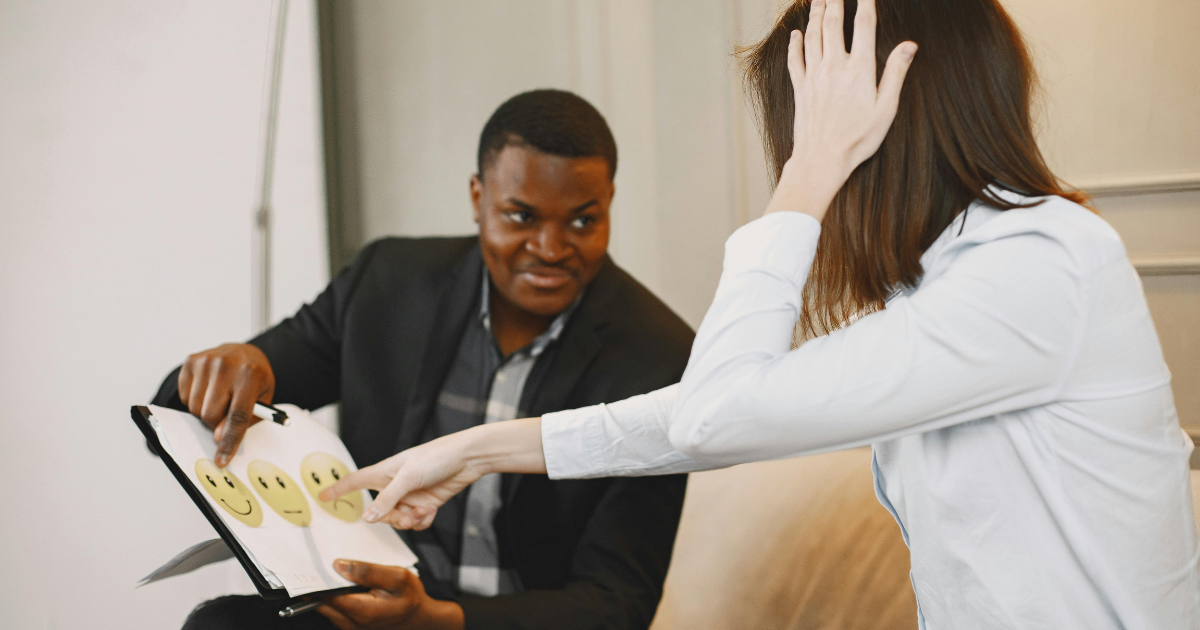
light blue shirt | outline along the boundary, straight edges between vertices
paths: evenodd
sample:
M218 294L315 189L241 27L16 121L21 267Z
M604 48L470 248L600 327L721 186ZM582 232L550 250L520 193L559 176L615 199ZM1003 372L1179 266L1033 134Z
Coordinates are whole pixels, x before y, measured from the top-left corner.
M1093 212L1055 196L1034 207L1003 212L976 204L950 226L923 256L920 285L896 295L884 309L792 350L792 335L821 225L808 215L786 212L768 215L741 228L728 240L721 282L696 340L681 384L621 402L547 415L542 419L543 449L552 478L685 472L872 444L877 496L898 522L911 552L912 580L923 628L1200 629L1200 553L1191 502L1188 461L1193 445L1179 427L1166 366L1139 280L1116 233Z

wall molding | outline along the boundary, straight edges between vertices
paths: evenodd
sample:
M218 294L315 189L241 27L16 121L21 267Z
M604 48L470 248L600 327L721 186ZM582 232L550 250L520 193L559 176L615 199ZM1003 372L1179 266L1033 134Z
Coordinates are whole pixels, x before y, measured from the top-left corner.
M1083 191L1096 198L1200 190L1200 172L1113 177L1085 180L1073 183L1076 189Z
M1153 257L1147 256L1131 258L1131 262L1141 276L1163 276L1196 275L1200 274L1200 256L1159 256Z

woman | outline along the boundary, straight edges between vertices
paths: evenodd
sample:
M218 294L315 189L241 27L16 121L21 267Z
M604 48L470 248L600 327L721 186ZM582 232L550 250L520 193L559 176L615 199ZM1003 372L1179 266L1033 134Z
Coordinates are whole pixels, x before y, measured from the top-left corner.
M885 0L876 16L873 0L846 9L840 0L801 0L787 11L767 39L748 51L747 72L778 183L764 217L739 229L727 242L723 275L680 384L623 402L485 426L446 437L362 470L329 491L329 495L364 487L382 490L369 513L402 528L428 527L439 504L485 473L504 471L576 477L676 473L872 444L877 495L899 523L912 554L912 578L924 628L1200 628L1200 572L1186 465L1192 445L1180 429L1163 358L1139 283L1116 233L1052 176L1036 148L1030 113L1033 71L1019 33L996 0ZM796 322L807 332L833 331L790 349Z

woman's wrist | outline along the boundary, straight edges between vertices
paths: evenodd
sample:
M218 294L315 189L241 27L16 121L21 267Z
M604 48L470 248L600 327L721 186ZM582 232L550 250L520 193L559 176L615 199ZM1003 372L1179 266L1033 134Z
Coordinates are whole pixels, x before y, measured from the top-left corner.
M834 197L845 181L838 164L828 161L805 160L793 155L785 164L779 181L764 214L783 211L791 211L805 213L821 221Z
M546 469L541 440L541 417L520 419L484 425L463 432L462 458L465 463L482 475L499 472L537 474L544 474Z

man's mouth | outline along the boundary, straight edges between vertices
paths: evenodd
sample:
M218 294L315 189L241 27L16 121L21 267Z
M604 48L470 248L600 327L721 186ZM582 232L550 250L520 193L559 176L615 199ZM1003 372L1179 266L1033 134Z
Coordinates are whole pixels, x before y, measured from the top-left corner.
M553 290L559 289L568 284L573 278L573 274L565 269L554 267L537 267L521 270L518 275L536 289Z

